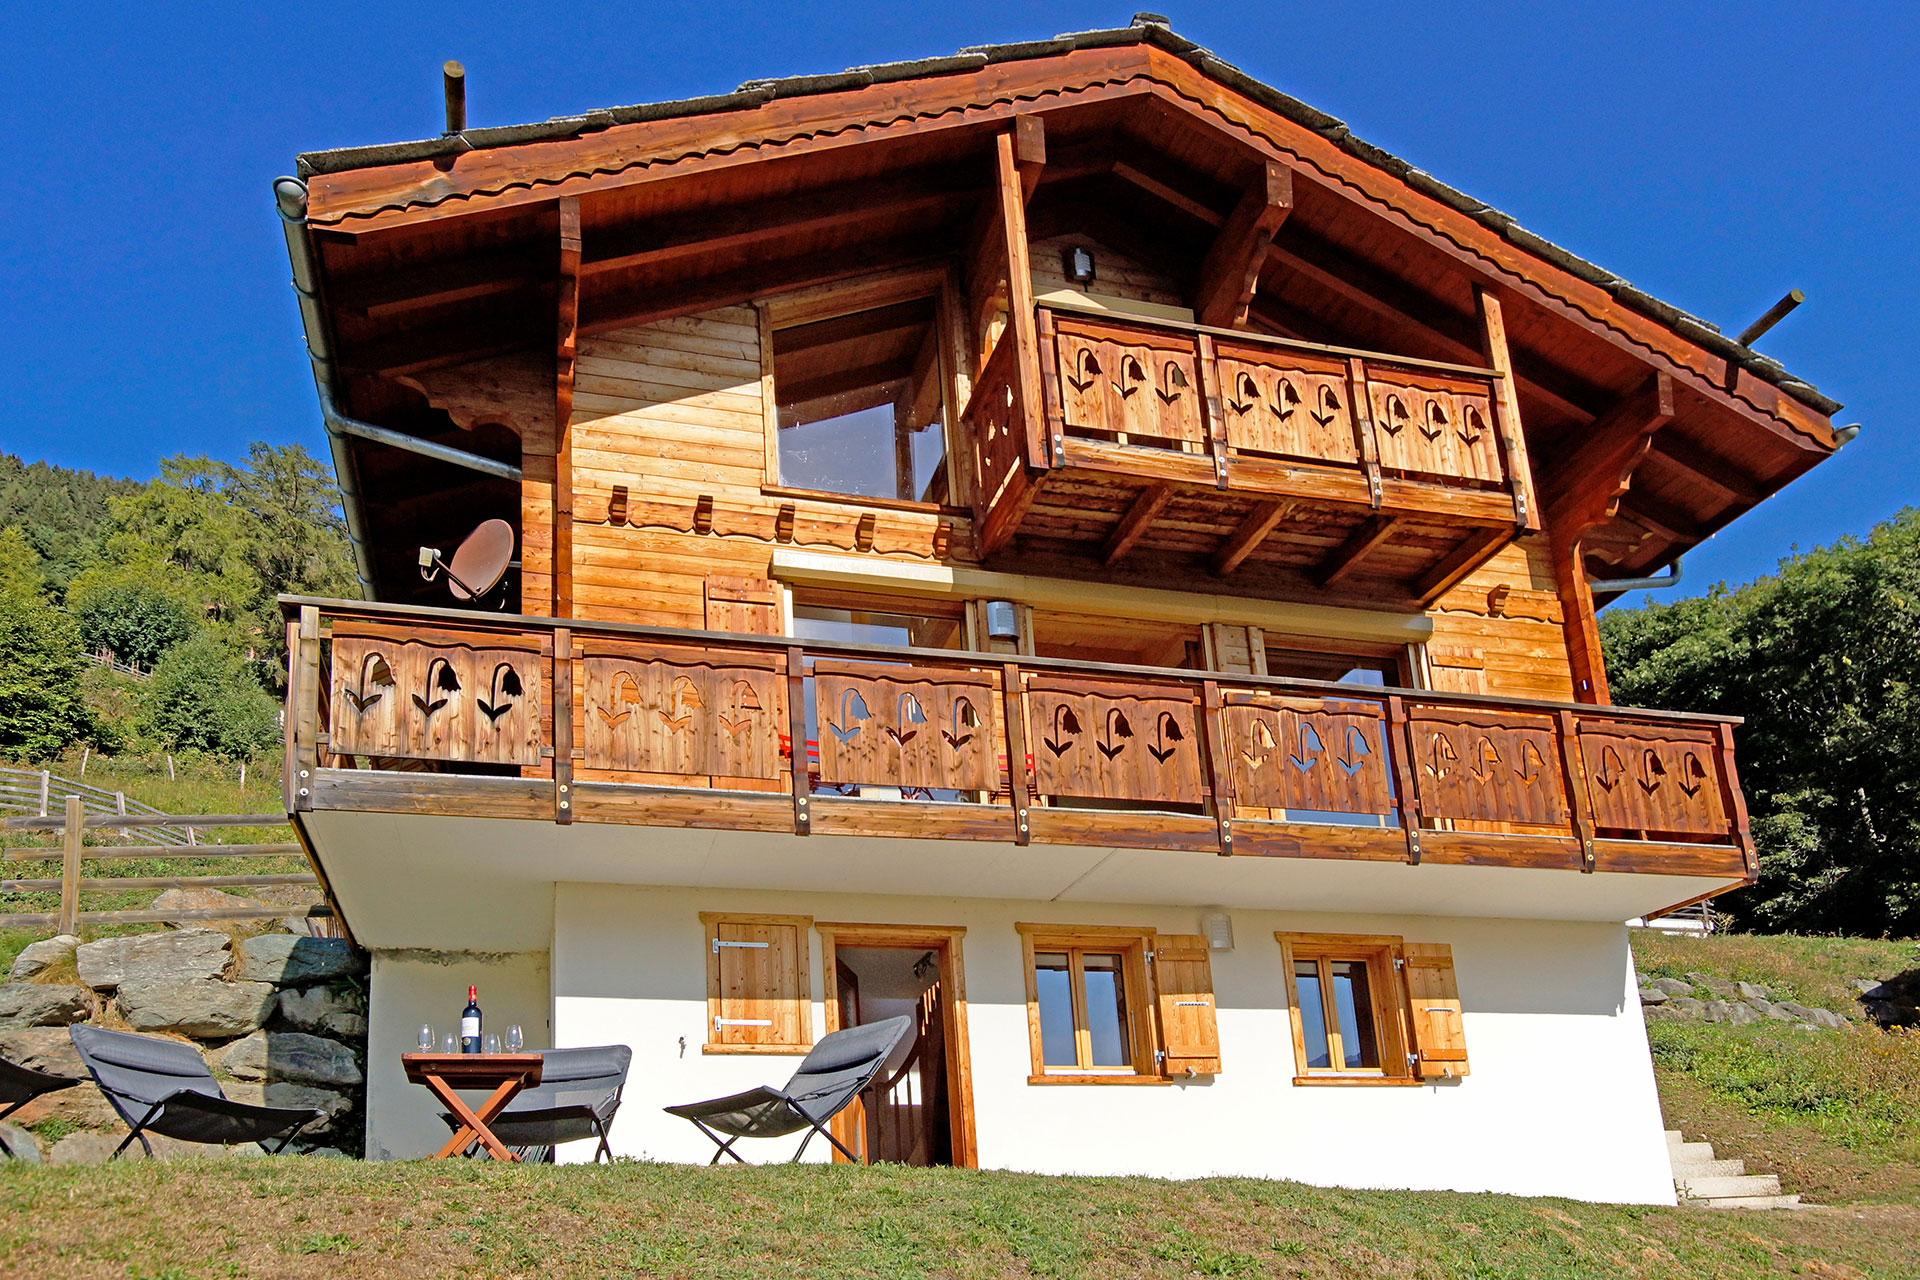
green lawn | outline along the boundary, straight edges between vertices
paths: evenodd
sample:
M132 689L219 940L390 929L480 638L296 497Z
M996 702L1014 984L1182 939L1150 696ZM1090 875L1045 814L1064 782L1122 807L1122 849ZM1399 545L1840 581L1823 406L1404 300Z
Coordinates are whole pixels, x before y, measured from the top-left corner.
M1909 1206L1775 1215L1615 1207L1482 1195L1333 1191L1245 1179L1173 1182L832 1166L711 1169L627 1163L612 1168L236 1159L55 1169L0 1166L0 1271L34 1277L326 1277L442 1275L892 1277L1096 1276L1465 1277L1506 1280L1570 1277L1714 1280L1760 1276L1907 1277L1920 1274L1920 1212Z

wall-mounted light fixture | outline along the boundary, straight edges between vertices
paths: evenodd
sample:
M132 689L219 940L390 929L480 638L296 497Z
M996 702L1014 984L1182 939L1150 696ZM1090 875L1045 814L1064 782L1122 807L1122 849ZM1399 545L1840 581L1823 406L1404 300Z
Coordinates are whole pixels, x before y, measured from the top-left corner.
M1206 937L1209 950L1230 951L1234 948L1234 942L1231 918L1228 912L1219 908L1203 912L1200 919L1202 933Z
M1074 245L1063 251L1063 263L1066 277L1075 284L1084 285L1091 283L1095 278L1095 263L1091 251L1084 246Z
M1019 637L1016 606L1012 601L997 600L986 603L988 637L993 640L1017 641Z

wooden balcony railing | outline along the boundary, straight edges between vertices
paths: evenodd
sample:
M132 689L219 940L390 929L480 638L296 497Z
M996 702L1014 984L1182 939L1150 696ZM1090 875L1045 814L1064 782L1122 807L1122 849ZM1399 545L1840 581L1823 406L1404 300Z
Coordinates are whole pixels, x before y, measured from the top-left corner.
M1263 504L1271 519L1253 521L1260 539L1289 540L1278 503L1321 513L1301 545L1353 537L1363 556L1397 541L1412 594L1429 599L1516 532L1540 527L1524 443L1505 373L1495 369L1336 348L1252 334L1047 305L1037 309L1037 368L1044 421L1031 429L1021 420L1011 326L983 367L967 414L976 452L976 515L983 551L991 554L1019 532L1043 540L1072 539L1076 527L1110 538L1109 527L1095 520L1063 521L1057 513L1028 522L1027 515L1049 478L1069 483L1071 495L1040 507L1088 507L1088 491L1111 491L1120 528L1138 540L1175 493L1186 493L1168 548L1187 544L1217 522L1215 572L1230 572L1255 548L1232 543ZM1327 564L1321 577L1345 576L1353 563ZM1108 542L1109 562L1133 544ZM1421 547L1431 550L1433 564L1418 563Z
M1751 877L1755 862L1726 719L1242 676L309 600L288 600L292 676L288 705L288 809L340 808L763 830L1209 850L1219 853L1457 862Z

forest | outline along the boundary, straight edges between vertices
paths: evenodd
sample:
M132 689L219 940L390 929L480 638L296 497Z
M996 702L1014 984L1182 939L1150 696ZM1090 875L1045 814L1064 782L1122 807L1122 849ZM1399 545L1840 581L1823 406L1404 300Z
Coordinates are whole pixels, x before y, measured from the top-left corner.
M183 455L164 460L160 475L142 484L0 455L0 759L45 763L78 746L105 753L160 751L244 761L277 751L285 646L276 594L355 595L349 548L330 469L301 447L256 443L239 463Z

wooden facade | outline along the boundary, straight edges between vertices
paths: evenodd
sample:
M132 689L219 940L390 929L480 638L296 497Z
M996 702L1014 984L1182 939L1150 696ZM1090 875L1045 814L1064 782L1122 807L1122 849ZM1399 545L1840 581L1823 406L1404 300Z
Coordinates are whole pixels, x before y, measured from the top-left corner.
M1151 24L1046 50L844 77L544 135L306 157L306 237L334 397L348 415L519 468L518 484L356 438L348 444L377 606L295 602L290 806L477 812L599 821L1209 849L1220 852L1753 876L1755 866L1725 722L1611 710L1593 615L1607 580L1663 564L1832 451L1831 401L1566 253L1489 221L1390 156L1358 152L1269 91L1246 85ZM509 520L519 537L507 619L422 609L443 599L412 572L415 547L447 544L486 515ZM870 486L830 485L791 442L836 411L892 414ZM807 608L915 618L952 641L896 647L800 640ZM1382 664L1369 687L1288 678L1348 658ZM1172 588L1194 603L1166 636L1129 635ZM789 563L800 554L837 557L861 585L821 586ZM1011 633L990 623L988 601L1008 602ZM1060 608L1078 585L1099 605Z

